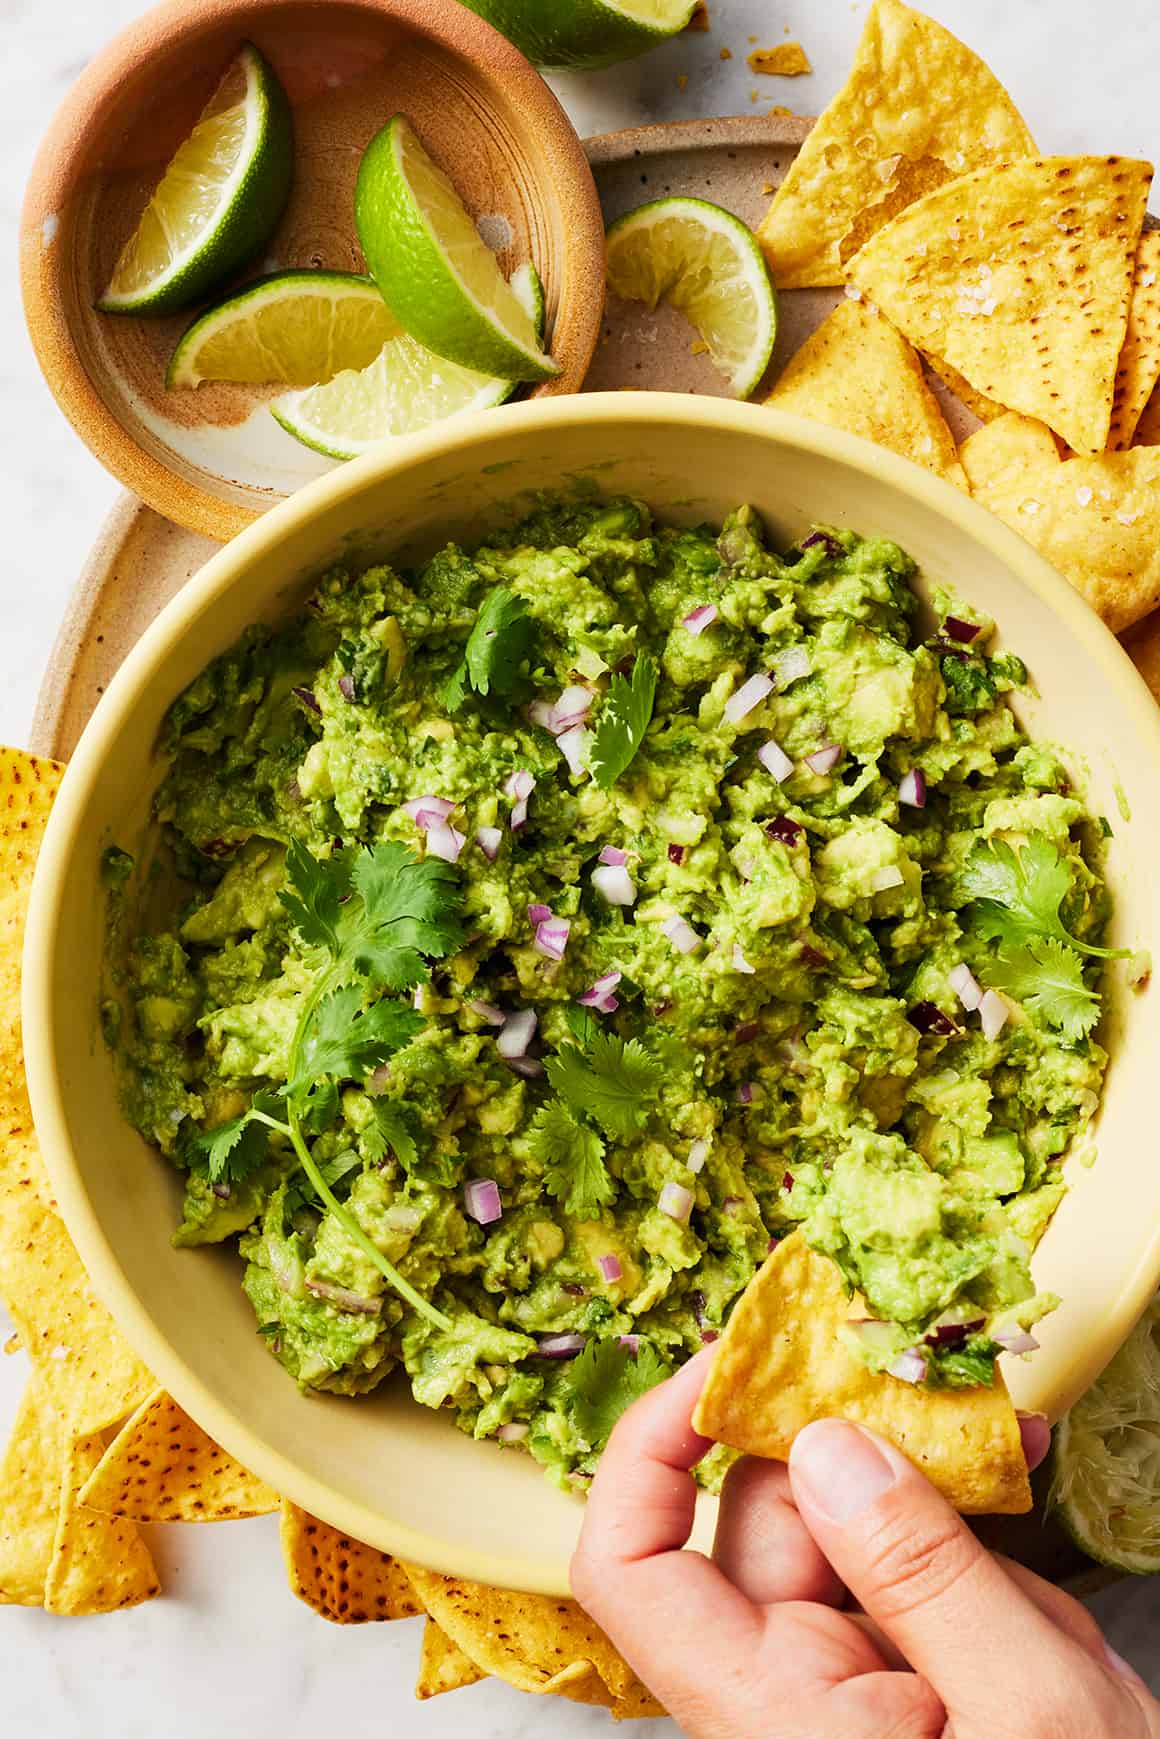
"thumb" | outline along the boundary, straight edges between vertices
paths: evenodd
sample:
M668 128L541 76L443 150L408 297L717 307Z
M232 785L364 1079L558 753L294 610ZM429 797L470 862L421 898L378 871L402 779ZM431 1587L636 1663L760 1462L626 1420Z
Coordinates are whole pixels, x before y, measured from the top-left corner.
M1072 1644L1016 1586L937 1491L902 1454L867 1430L834 1419L809 1425L795 1440L789 1462L792 1491L803 1521L867 1615L877 1623L939 1695L951 1719L975 1731L1022 1732L1072 1731L1068 1721L1078 1709L1102 1710L1127 1694L1096 1661ZM1125 1726L1106 1731L1135 1731L1124 1703ZM1050 1711L1060 1716L1058 1729L1046 1717ZM1059 1710L1044 1708L1058 1697Z

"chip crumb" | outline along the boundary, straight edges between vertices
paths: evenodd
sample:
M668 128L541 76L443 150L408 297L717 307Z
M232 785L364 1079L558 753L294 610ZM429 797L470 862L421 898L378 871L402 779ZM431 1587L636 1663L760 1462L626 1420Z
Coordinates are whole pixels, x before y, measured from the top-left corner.
M704 0L698 0L698 3L685 29L690 31L709 32L711 25L709 8Z
M794 117L795 112L792 108L782 105L775 105L767 112L771 116Z
M693 355L698 356L707 354L709 350L708 344L699 339L692 342L690 348Z
M5 1355L13 1355L20 1351L22 1343L18 1334L14 1333L5 1341L3 1349Z
M757 88L752 88L750 94L750 100L752 104L756 104L759 98L759 93Z
M728 46L722 46L719 52L721 61L730 61L733 57L733 52Z
M767 182L763 184L762 191L764 195L772 195L775 191L774 184Z
M676 76L676 83L679 89L683 91L687 89L689 82L689 75L685 73L678 73Z
M795 77L812 73L813 69L808 56L798 41L792 40L770 48L755 49L748 55L748 64L753 72L768 76Z

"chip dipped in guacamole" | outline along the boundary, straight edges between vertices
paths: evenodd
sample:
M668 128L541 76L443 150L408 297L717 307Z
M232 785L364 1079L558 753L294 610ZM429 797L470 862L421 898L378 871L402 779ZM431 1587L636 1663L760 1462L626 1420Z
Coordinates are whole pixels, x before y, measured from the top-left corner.
M332 569L285 627L254 627L180 696L167 717L155 861L108 853L110 989L103 1024L119 1058L127 1117L185 1178L179 1246L236 1242L242 1283L269 1351L304 1388L359 1396L401 1368L422 1405L448 1409L468 1434L526 1448L560 1484L583 1485L623 1408L718 1334L771 1247L792 1231L836 1264L851 1298L855 1355L901 1382L958 1388L991 1383L1000 1351L1027 1352L1050 1298L1036 1295L1028 1260L1064 1190L1063 1160L1096 1111L1107 1058L1094 1036L1108 900L1100 870L1102 835L1052 746L1028 741L1006 699L1027 673L978 615L938 591L920 608L913 561L893 543L820 527L777 554L752 509L695 530L660 524L640 502L556 501L475 552L449 546L415 571Z

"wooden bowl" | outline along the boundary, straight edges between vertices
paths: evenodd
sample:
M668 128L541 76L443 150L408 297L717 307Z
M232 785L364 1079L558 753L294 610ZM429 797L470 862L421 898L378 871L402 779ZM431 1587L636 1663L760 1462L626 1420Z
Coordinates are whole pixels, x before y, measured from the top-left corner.
M448 169L472 213L510 239L499 255L505 272L531 257L546 285L548 342L563 371L537 394L565 394L579 389L594 350L603 304L603 226L597 193L578 138L552 93L516 48L475 14L448 0L168 0L118 36L85 70L55 118L41 146L28 187L21 224L21 270L27 321L42 370L62 409L94 455L153 508L188 528L225 541L275 502L332 465L281 431L262 403L269 391L223 384L166 392L164 366L192 311L162 319L101 315L93 306L166 163L191 128L226 64L244 39L254 41L282 79L295 115L295 189L272 243L237 281L294 265L364 270L353 219L353 187L362 150L393 113L406 112L432 154Z

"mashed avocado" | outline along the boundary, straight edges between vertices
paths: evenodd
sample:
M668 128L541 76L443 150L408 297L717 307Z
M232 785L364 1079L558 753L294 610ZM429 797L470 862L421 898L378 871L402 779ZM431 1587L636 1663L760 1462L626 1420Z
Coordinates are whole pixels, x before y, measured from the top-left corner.
M639 502L549 504L505 538L471 553L450 546L414 572L333 569L287 627L254 627L176 700L165 728L170 770L155 799L165 859L126 885L123 853L109 864L113 982L104 1028L122 1056L126 1113L187 1179L180 1245L238 1240L246 1291L272 1353L303 1386L357 1395L402 1365L420 1403L449 1409L466 1432L524 1445L560 1481L582 1482L630 1398L714 1338L773 1243L795 1226L838 1263L856 1300L851 1336L870 1363L931 1384L989 1383L995 1357L1054 1302L1035 1295L1028 1260L1064 1190L1061 1159L1096 1111L1106 1059L1095 1039L1099 940L1107 915L1096 825L1051 748L1027 741L1004 697L1026 674L1011 654L988 654L993 626L943 598L924 622L908 557L893 543L820 528L779 556L747 507L718 530L659 526Z

